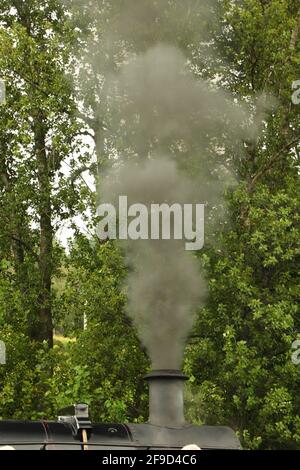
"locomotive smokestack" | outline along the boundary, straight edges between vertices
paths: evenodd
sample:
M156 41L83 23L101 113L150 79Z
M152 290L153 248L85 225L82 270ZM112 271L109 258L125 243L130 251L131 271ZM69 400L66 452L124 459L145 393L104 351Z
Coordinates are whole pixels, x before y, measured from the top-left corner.
M184 381L188 378L178 370L168 370L163 369L159 370L155 370L144 377L149 382L149 423L153 425L168 427L181 427L185 425L184 410L184 399L183 397Z

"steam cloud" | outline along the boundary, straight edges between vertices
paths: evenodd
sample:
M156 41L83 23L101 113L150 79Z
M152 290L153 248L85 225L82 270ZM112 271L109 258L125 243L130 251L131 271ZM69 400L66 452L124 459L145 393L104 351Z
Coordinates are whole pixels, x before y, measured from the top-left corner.
M224 120L235 132L244 133L239 124L245 120L245 110L233 103L229 96L222 92L213 90L203 81L196 80L188 69L184 55L174 47L159 44L122 66L118 74L109 76L107 93L115 119L113 128L121 135L124 148L113 171L107 173L102 186L102 201L117 203L116 196L127 195L129 204L140 203L194 203L208 202L212 207L212 201L220 198L224 185L230 174L227 170L220 181L212 181L208 175L214 168L220 178L222 168L212 167L205 149L209 136L216 135L224 125ZM132 269L127 279L128 293L128 313L137 327L141 340L148 350L154 369L180 368L186 339L193 325L195 309L205 301L206 285L203 274L199 271L199 264L190 253L185 252L183 244L176 240L164 241L126 241L127 258ZM197 144L197 172L190 179L180 168L190 165L194 154L188 150ZM178 149L171 152L172 144Z
M180 368L185 340L193 324L195 309L204 299L206 288L205 283L199 271L199 264L193 256L184 251L184 241L178 240L141 240L135 241L129 240L120 242L125 246L129 266L131 271L127 278L128 296L128 314L133 320L138 330L140 338L148 351L152 362L153 368L158 369ZM140 163L126 163L108 176L103 185L103 200L113 202L116 207L118 195L127 195L129 205L137 202L145 204L150 214L150 204L166 202L170 205L176 202L182 204L195 200L196 189L186 177L179 172L174 161L164 158L156 158ZM171 232L175 226L171 224Z
M185 203L190 202L207 204L207 219L212 218L212 210L222 203L221 196L226 185L234 180L228 162L224 161L220 142L224 142L225 133L232 146L241 144L241 139L252 139L259 132L259 126L250 116L246 108L234 100L230 95L195 77L190 59L180 48L186 30L194 42L200 25L201 2L179 1L163 2L141 0L137 2L124 2L116 14L115 21L106 22L102 33L102 46L111 48L112 56L116 58L116 47L119 48L117 67L106 67L101 54L93 54L96 70L104 69L99 114L105 102L108 129L104 146L113 148L110 159L111 167L102 177L101 202L117 202L119 195L127 195L129 204L138 203ZM183 242L176 240L123 241L130 269L127 279L128 297L128 313L135 323L141 339L148 351L154 369L180 368L186 339L193 325L196 308L201 306L205 300L206 283L199 267L199 263L191 253L185 251ZM170 45L171 30L175 30L174 45ZM181 16L176 14L171 11L175 7L182 12Z

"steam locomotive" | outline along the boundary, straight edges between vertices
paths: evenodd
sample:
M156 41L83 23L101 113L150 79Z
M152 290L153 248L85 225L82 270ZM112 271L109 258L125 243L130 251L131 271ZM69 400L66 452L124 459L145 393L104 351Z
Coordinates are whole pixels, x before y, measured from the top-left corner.
M0 421L0 448L20 450L148 450L168 449L179 450L186 445L194 444L203 449L232 449L241 449L240 444L234 432L230 428L221 426L193 425L186 423L184 416L183 384L187 377L179 371L173 370L156 370L146 376L149 386L149 422L142 424L92 424L89 417L88 406L84 404L73 405L60 411L57 421Z

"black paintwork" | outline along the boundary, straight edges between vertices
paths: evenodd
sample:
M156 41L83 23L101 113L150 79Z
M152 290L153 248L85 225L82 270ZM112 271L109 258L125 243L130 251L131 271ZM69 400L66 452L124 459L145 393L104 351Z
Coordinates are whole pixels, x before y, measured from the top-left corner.
M169 428L156 426L149 424L94 424L88 434L88 450L129 449L165 449L179 449L187 444L195 444L204 449L240 449L240 444L233 431L228 427L198 426L188 425L181 428ZM0 447L9 445L18 450L82 450L82 444L79 437L74 436L71 428L68 424L49 421L32 422L28 421L0 421Z

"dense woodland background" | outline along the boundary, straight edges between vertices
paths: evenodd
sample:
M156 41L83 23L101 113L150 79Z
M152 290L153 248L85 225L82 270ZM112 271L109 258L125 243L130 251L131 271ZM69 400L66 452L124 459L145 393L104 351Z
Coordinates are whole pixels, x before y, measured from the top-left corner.
M291 103L292 83L300 78L300 1L290 0L211 1L209 5L199 2L199 15L189 15L189 8L176 0L151 2L153 17L139 18L137 4L145 2L113 0L90 2L47 0L0 0L0 78L6 82L7 101L0 108L0 338L7 346L7 365L0 365L0 419L56 418L58 408L74 402L89 402L93 420L140 421L147 418L147 392L143 377L150 363L125 312L126 296L121 288L126 271L122 253L113 242L100 243L95 234L96 197L89 182L98 180L111 151L122 146L122 134L112 136L109 130L113 118L109 106L100 106L104 71L117 69L128 51L139 52L155 42L174 43L188 55L194 75L213 81L250 106L254 117L261 113L259 95L271 94L277 103L263 122L262 131L255 139L233 148L224 134L222 158L234 169L238 184L226 193L228 221L220 226L213 244L208 240L198 259L205 269L209 285L208 304L198 312L197 321L186 348L184 370L191 377L187 386L187 417L195 423L227 424L237 431L245 448L300 448L300 367L291 362L291 345L300 335L299 298L299 241L300 237L299 200L300 105ZM108 24L118 24L118 16L123 7L134 13L124 42L115 36L113 46L105 49L101 35ZM173 25L171 29L153 27L158 2L162 20ZM61 234L69 234L73 233L67 249ZM93 57L100 55L103 50L102 71ZM197 160L197 147L190 149ZM184 19L189 27L180 28Z

